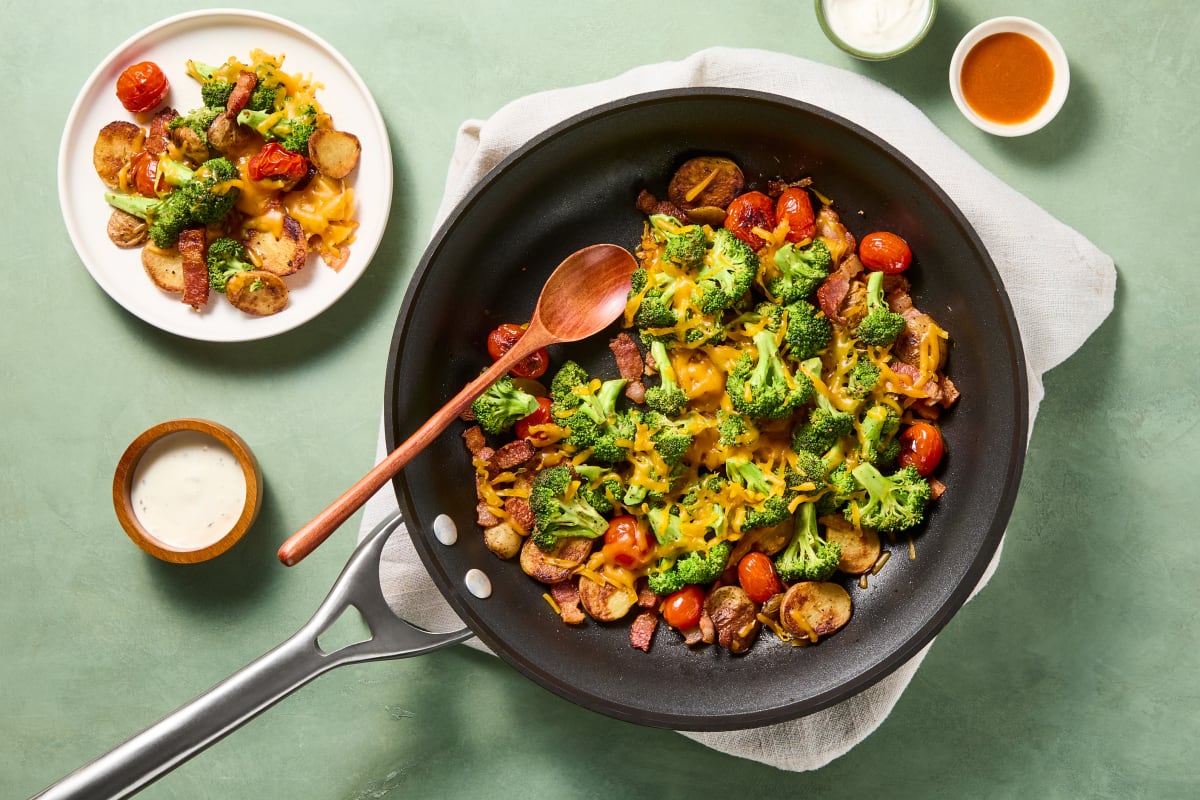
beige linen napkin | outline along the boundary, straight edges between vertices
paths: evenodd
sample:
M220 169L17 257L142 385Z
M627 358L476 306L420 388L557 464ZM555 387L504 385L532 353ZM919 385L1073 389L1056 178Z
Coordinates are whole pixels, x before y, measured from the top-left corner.
M976 229L1002 276L1018 322L1028 364L1030 429L1044 390L1040 375L1072 354L1111 312L1116 278L1113 261L1071 228L1062 224L975 162L904 98L866 77L792 56L756 50L712 48L681 61L643 66L606 81L536 94L513 101L485 121L468 120L460 127L435 228L492 167L535 135L569 117L593 107L634 94L677 87L705 86L747 88L796 98L836 113L879 135L908 156L948 193ZM928 647L880 682L835 706L794 721L752 730L683 734L723 752L796 771L816 769L843 754L871 733L890 712L927 652ZM404 618L432 630L451 630L462 626L425 571L407 535L396 535L389 541L380 575L393 608ZM365 508L360 538L397 509L396 500L387 486ZM999 561L999 552L976 590L985 584ZM377 459L384 456L382 432Z

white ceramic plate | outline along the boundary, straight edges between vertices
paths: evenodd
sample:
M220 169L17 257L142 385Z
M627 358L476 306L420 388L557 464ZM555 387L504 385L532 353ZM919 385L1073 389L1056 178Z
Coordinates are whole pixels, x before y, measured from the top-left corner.
M60 146L58 184L62 212L71 240L91 275L116 302L146 322L168 332L197 340L233 342L260 339L293 329L318 315L343 295L365 271L384 233L392 194L391 151L386 129L371 93L352 66L332 46L310 32L281 18L250 11L221 9L187 13L160 21L125 41L100 63L83 87L70 112ZM303 270L287 278L290 302L281 313L259 319L240 312L214 292L205 311L195 312L175 295L162 292L153 285L142 268L139 249L121 250L109 241L105 228L112 209L103 199L105 189L92 164L92 149L98 131L111 120L136 120L120 104L115 95L115 80L127 66L147 59L157 63L171 82L167 103L182 113L201 105L198 83L185 74L187 59L220 64L232 56L246 62L253 47L284 57L283 70L309 74L324 87L316 95L338 128L358 135L363 149L360 165L347 181L355 190L356 217L360 224L346 265L337 273L312 254Z

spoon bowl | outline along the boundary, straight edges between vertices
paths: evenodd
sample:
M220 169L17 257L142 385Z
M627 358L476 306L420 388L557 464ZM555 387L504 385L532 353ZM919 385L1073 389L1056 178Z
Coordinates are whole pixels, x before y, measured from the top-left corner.
M513 347L437 411L406 440L343 494L285 541L278 551L278 559L287 566L295 565L319 546L338 527L431 442L481 394L523 358L548 345L578 341L602 331L616 320L625 307L636 260L625 248L610 244L597 244L576 251L561 262L548 279L538 300L526 331Z

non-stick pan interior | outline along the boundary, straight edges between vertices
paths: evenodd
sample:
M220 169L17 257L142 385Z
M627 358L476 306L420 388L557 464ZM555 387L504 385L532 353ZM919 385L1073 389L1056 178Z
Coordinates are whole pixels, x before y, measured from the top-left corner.
M938 476L949 487L915 540L916 560L910 560L907 539L890 544L894 556L864 591L855 579L844 582L855 603L851 623L815 647L794 648L765 633L747 655L733 656L715 646L689 650L675 633L661 624L648 655L628 645L628 623L564 626L542 597L546 587L526 577L515 562L502 562L486 549L474 521L476 500L471 465L456 425L395 479L397 495L421 557L452 606L488 645L516 668L551 690L593 710L644 724L685 729L729 729L770 723L816 711L867 687L915 654L949 620L977 583L999 542L1017 490L1026 435L1025 369L1016 326L997 272L970 226L939 188L893 148L857 127L815 108L783 98L731 90L704 89L644 95L587 112L536 138L491 172L450 217L429 247L412 281L398 321L389 364L385 425L388 444L393 447L486 365L485 334L502 321L527 321L545 277L564 257L580 247L604 241L635 247L643 224L633 200L642 187L663 195L673 169L693 154L723 154L738 162L757 189L769 178L810 176L856 235L887 228L908 239L916 256L912 277L916 305L942 323L953 341L948 370L963 396L943 421L948 453ZM596 373L616 376L604 336L551 353L558 364L568 353ZM462 577L474 566L489 575L494 593L481 601L465 590ZM432 538L432 521L441 513L451 515L461 534L449 548Z

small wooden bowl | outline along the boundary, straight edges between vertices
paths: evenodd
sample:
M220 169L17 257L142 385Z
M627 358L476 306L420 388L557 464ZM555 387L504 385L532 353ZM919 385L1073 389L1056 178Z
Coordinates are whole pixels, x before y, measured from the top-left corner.
M204 419L184 418L162 422L145 431L132 442L120 458L114 476L112 493L115 512L125 532L142 550L164 561L175 563L197 563L209 560L223 553L239 541L253 523L261 509L263 481L258 462L244 440L227 427ZM168 435L185 431L196 432L209 436L233 453L241 467L246 486L245 501L240 515L230 530L217 541L200 548L183 548L160 539L148 532L137 517L131 498L133 481L139 463L149 447Z

